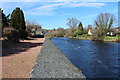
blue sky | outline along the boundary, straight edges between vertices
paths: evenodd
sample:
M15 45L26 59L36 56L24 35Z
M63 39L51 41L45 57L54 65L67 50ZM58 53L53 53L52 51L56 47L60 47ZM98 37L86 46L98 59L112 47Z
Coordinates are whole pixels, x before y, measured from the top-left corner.
M108 1L104 2L56 2L58 1L50 2L32 2L34 1L29 2L25 1L27 2L11 2L7 1L9 2L2 2L2 9L3 9L5 14L7 14L12 13L13 9L17 8L15 7L19 7L24 11L25 17L25 19L29 21L34 21L42 26L43 28L47 29L60 28L58 27L68 28L67 23L67 19L70 18L76 18L83 23L84 27L87 27L88 24L94 25L94 21L99 14L102 13L111 13L115 15L116 19L118 18L118 3L116 2L106 2ZM116 22L114 26L118 25L117 24L117 19ZM93 1L95 0L90 0Z

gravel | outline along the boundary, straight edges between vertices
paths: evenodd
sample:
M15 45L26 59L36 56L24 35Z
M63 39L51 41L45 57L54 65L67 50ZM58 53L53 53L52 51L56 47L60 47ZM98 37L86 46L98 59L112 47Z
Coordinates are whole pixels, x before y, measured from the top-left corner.
M39 54L34 67L33 68L30 74L30 76L31 80L35 78L80 78L84 79L83 78L85 79L85 77L82 73L81 70L80 70L71 63L67 58L56 46L50 39L46 38L46 39L41 50L40 54Z

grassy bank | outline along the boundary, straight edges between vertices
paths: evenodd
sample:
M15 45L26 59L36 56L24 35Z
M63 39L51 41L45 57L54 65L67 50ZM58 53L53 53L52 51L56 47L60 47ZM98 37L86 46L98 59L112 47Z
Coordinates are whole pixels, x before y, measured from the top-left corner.
M96 40L106 41L115 42L120 42L120 37L116 36L107 36L103 37L100 37ZM78 39L89 40L93 40L92 37L93 36L84 36L86 37L80 36L76 36L78 37L67 37L73 39Z

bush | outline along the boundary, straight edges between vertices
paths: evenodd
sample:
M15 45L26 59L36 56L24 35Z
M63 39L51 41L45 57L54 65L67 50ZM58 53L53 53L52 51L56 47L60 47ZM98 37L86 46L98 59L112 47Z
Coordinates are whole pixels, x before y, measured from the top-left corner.
M87 31L83 30L85 31L76 30L74 33L73 37L75 37L79 35L82 35L87 34Z
M51 30L47 32L49 33L45 34L45 36L50 37L64 37L66 35L66 31L62 28L59 28L55 30Z
M84 29L83 34L87 34L88 32L89 31L85 30Z
M73 33L76 35L82 35L83 33L83 31L77 30Z
M28 33L25 31L19 31L19 35L20 39L23 39L21 40L26 39L27 39Z
M7 27L9 28L4 28L3 33L3 37L7 39L8 40L16 42L19 42L19 32L11 27Z
M98 29L94 29L92 32L92 39L95 40L103 40L101 38L106 36L106 32L104 31L99 31Z
M70 37L71 35L72 34L68 31L70 30L66 30L64 37Z
M116 35L116 37L120 37L120 33Z
M87 37L91 35L88 34L83 34L82 37Z
M60 31L50 31L44 36L51 37L64 37L64 33Z

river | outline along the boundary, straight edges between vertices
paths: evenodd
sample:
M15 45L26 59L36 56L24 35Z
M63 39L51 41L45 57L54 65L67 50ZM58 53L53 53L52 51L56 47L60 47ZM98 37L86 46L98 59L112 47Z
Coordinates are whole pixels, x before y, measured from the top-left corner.
M61 37L63 38L53 38L51 39L63 53L75 66L81 70L82 70L83 74L87 77L85 78L114 78L114 79L119 77L120 75L120 58L119 54L120 50L118 46L120 46L120 43L110 42L95 41L87 40L82 40L72 39Z

